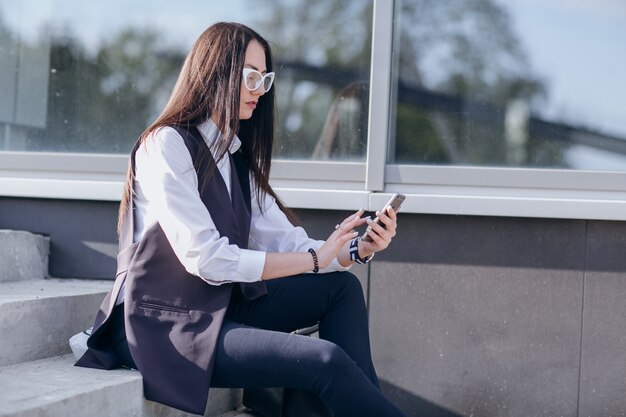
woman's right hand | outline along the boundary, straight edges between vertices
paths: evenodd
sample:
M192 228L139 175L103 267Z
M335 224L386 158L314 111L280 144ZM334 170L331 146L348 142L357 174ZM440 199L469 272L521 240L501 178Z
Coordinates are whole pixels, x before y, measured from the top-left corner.
M368 219L360 217L365 210L361 209L343 220L330 235L325 242L317 251L318 260L320 269L328 266L337 256L346 243L357 236L359 234L355 230L355 228L365 223Z

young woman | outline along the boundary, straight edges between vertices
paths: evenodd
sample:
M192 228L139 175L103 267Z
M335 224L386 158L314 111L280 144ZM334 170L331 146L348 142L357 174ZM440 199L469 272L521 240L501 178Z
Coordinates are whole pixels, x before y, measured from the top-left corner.
M123 365L138 369L143 376L145 397L189 412L204 413L209 387L297 387L315 392L335 416L402 416L401 412L382 395L371 359L366 309L359 281L346 270L356 261L363 263L388 246L397 229L394 210L378 215L385 228L362 217L362 209L340 222L325 242L310 239L302 228L294 226L268 183L273 141L274 100L272 58L269 43L248 27L233 23L218 23L208 28L196 42L187 57L168 104L155 122L142 134L132 153L125 193L120 210L120 248L117 277L98 314L88 350L76 365L109 369ZM319 323L320 339L290 334L294 330ZM367 221L371 243L359 240L354 229Z

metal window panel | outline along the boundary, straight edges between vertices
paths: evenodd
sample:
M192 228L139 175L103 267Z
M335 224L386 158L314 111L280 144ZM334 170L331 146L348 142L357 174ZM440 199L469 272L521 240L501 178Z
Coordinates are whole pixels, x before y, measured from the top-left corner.
M389 103L391 83L392 42L393 38L393 22L394 2L389 0L375 0L374 3L370 82L369 117L368 134L366 183L365 188L370 191L380 191L384 189L384 178L387 153L389 126Z

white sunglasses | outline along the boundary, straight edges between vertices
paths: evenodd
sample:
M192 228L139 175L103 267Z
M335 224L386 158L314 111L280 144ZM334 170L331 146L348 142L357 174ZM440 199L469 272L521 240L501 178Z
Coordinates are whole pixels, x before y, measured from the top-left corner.
M269 72L264 75L260 73L260 72L250 68L243 68L243 82L245 87L250 91L256 91L262 84L264 92L268 92L271 88L274 80L275 74L274 72Z

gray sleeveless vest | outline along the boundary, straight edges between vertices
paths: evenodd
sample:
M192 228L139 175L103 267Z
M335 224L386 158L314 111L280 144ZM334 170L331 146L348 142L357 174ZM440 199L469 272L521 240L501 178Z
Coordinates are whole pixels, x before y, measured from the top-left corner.
M96 317L92 334L88 341L88 350L75 365L104 369L111 369L121 366L112 351L108 322L121 287L125 281L125 319L127 339L132 356L143 378L145 398L190 412L202 415L205 411L213 366L215 346L232 292L236 284L210 285L200 278L188 273L175 255L160 225L156 224L147 230L140 242L132 243L134 226L132 198L121 232L116 278L113 288L105 298ZM222 177L217 171L207 181L203 181L204 175L215 163L210 153L206 159L196 162L198 151L207 146L195 126L189 130L179 127L174 127L182 137L190 153L198 175L200 197L207 208L221 236L226 236L230 243L246 249L249 237L251 197L248 178L249 168L241 151L229 156L231 165L231 199ZM246 298L253 299L261 296L267 292L264 281L251 284L240 284L238 289ZM136 143L131 155L131 168L134 172L134 157L140 143Z

